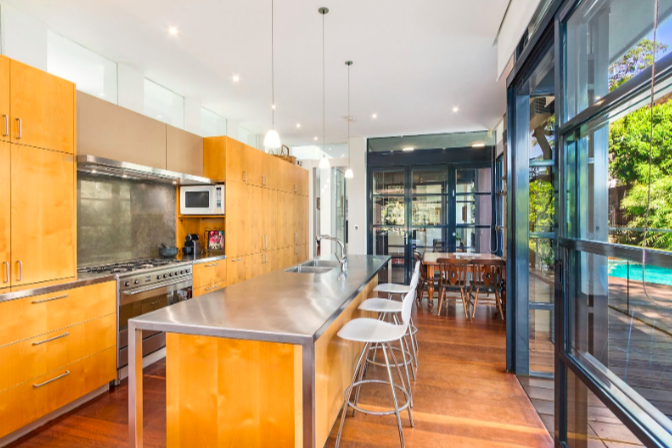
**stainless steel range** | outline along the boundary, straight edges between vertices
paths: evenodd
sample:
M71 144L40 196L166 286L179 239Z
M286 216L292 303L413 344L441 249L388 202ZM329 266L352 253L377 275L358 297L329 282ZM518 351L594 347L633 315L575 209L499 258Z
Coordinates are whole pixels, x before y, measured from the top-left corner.
M118 351L117 367L119 381L124 376L125 368L128 363L128 319L192 298L192 267L191 262L182 262L178 260L154 259L144 259L77 269L80 274L101 274L105 273L118 274L118 293L117 297L118 305L118 337L117 341ZM151 357L153 353L165 347L165 333L146 331L143 334L143 354Z

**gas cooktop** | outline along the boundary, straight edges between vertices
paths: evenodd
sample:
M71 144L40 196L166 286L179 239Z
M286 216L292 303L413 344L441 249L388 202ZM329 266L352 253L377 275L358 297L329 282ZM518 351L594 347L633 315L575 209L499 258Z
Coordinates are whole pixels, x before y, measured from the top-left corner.
M117 274L130 273L143 270L169 266L176 263L180 263L182 261L175 259L143 259L95 266L83 267L78 269L78 273L105 274Z

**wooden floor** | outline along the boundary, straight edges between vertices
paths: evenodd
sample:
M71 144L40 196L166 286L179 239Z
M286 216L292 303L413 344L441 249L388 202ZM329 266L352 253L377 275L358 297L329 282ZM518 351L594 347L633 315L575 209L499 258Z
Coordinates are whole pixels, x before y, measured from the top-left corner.
M494 317L494 307L481 306L474 322L467 322L451 302L448 317L429 312L426 303L415 316L420 348L417 382L413 385L415 405L413 410L416 428L410 429L406 413L403 418L406 447L553 447L553 441L516 377L505 372L505 324ZM13 444L12 448L53 447L127 447L127 387L125 381L121 386L45 426ZM161 362L145 369L145 447L165 447L165 364ZM367 448L400 446L394 416L377 417L359 414L354 418L347 418L341 447ZM391 406L389 391L381 387L363 391L361 401L362 406L378 408ZM382 375L382 370L370 369L370 375ZM334 432L327 446L334 446Z

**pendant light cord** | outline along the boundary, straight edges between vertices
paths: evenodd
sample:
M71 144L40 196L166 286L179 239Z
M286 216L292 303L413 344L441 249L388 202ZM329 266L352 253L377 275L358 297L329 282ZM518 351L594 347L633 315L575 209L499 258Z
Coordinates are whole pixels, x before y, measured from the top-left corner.
M275 111L274 90L274 0L271 0L272 6L272 25L271 30L272 52L272 127L274 130L274 115Z
M325 59L326 61L325 50L325 14L322 14L323 20L323 151L326 157L326 150L325 152L326 146L326 66Z
M350 111L350 69L351 63L352 62L348 63L348 101L347 132L347 136L348 142L347 140L348 148L348 167L350 167L350 122L351 118Z

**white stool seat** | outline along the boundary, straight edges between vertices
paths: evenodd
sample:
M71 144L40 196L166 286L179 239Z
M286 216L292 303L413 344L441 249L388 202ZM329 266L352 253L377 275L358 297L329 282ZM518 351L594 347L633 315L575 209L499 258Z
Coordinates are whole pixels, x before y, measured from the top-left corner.
M376 312L383 313L400 313L403 307L403 303L398 301L392 301L387 299L373 298L365 300L359 307L359 310Z
M386 293L391 294L404 294L408 293L412 289L411 285L398 284L390 283L383 283L378 285L374 289L373 291Z
M392 324L375 319L367 318L358 318L348 322L338 331L338 336L343 339L357 342L374 343L380 343L396 341L402 338L405 334L407 330L404 326Z

